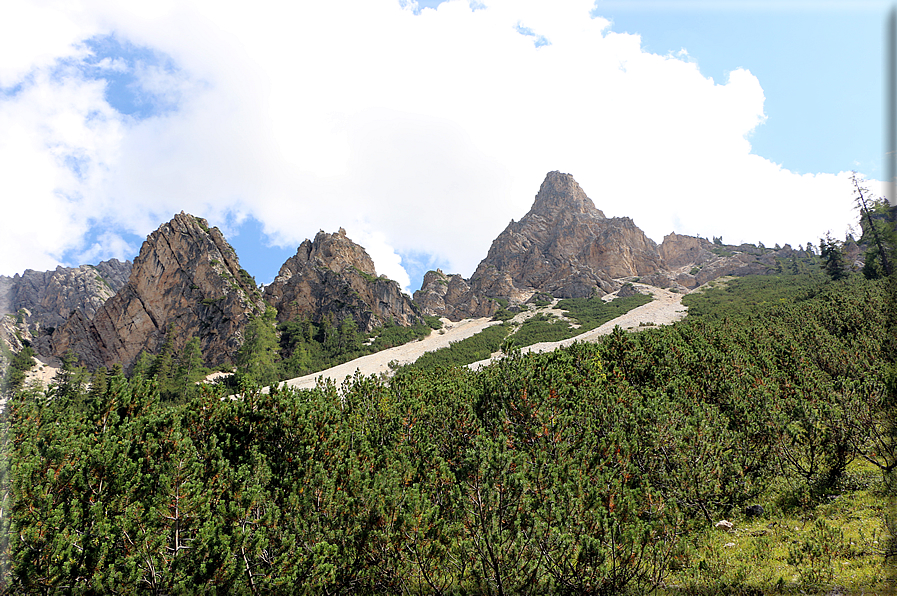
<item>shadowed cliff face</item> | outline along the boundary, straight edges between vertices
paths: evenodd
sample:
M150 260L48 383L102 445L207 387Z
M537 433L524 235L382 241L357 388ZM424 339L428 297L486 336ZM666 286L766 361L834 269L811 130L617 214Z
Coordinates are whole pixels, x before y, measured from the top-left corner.
M91 317L77 312L50 337L52 354L60 356L71 348L90 369L121 363L127 370L142 351L156 353L171 328L175 350L179 350L193 337L199 337L206 365L218 365L232 360L242 341L242 331L250 316L264 311L265 306L260 293L251 279L240 267L236 254L217 228L210 229L206 221L182 212L149 236L134 262L128 282Z
M75 312L79 311L88 318L93 317L106 300L127 283L132 265L130 261L120 262L116 258L95 265L82 265L76 268L58 267L52 271L42 271L26 270L23 274L10 277L0 275L0 313L17 313L22 320L22 331L38 350L48 341L48 334L61 325Z
M347 238L345 230L341 229L333 235L320 231L313 241L305 240L298 249L296 254L285 262L274 281L265 288L265 300L278 309L278 320L310 319L316 322L328 319L335 325L349 318L355 319L359 329L369 332L388 323L407 326L421 321L420 314L396 282L377 275L372 260L363 248Z

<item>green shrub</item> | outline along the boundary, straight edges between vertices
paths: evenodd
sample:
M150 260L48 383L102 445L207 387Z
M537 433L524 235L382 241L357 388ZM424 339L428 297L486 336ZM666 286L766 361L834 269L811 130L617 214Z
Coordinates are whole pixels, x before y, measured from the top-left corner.
M581 332L571 327L567 322L552 316L541 314L531 317L523 322L519 328L512 336L519 347L523 347L543 342L556 342L573 336Z
M580 324L579 333L596 328L609 321L653 300L651 296L640 294L633 296L615 299L609 302L604 302L600 297L569 299L558 301L557 308L567 311L567 317L575 320Z
M464 366L468 364L489 358L493 353L498 352L504 339L509 333L511 328L505 324L489 326L479 333L468 338L453 343L448 347L425 353L415 362L411 366L421 369L426 369L438 367Z

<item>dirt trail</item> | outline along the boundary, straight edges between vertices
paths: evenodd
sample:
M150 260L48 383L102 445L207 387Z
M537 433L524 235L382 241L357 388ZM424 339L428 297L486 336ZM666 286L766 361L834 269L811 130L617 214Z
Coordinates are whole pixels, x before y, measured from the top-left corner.
M358 371L363 375L390 374L389 362L395 361L400 365L413 362L423 354L447 346L452 342L467 338L490 326L498 323L485 318L452 322L444 318L444 330L434 332L426 338L363 357L326 370L286 381L286 385L298 388L313 388L319 378L331 379L338 385ZM681 304L682 295L677 293L641 284L634 284L644 293L649 293L654 296L654 300L612 320L597 328L573 338L557 342L545 342L522 348L523 352L545 352L569 345L575 341L596 341L601 336L609 333L618 325L624 329L644 329L639 323L669 324L682 319L686 312L686 307ZM486 360L471 364L469 367L476 370L500 357L499 353Z

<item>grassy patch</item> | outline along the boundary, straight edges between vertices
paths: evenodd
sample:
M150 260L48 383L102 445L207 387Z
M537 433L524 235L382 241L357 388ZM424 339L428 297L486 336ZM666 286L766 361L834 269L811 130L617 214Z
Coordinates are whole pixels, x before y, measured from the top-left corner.
M558 302L557 308L567 311L567 317L574 319L581 325L576 334L596 328L605 323L653 300L651 296L639 294L634 296L618 298L606 303L598 297L592 298L566 299Z
M829 594L836 585L850 594L886 593L886 573L881 562L886 538L883 517L886 505L879 474L866 464L856 464L849 469L841 488L821 502L800 507L782 506L791 500L790 493L796 489L781 481L760 498L767 510L761 517L750 519L740 514L727 518L735 524L735 532L725 532L709 526L693 533L683 548L673 556L670 575L661 594Z

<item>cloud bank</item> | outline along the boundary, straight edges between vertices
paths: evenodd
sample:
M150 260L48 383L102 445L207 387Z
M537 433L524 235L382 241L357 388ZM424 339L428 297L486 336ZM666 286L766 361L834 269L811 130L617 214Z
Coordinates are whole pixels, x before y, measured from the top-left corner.
M5 213L0 223L0 275L45 268L76 258L133 257L139 247L123 239L129 234L144 236L181 209L208 218L212 224L254 216L273 241L291 247L319 231L343 228L370 251L380 272L409 285L399 254L427 255L467 277L508 222L525 214L548 170L569 172L608 216L629 216L657 242L670 232L723 237L726 242L813 243L828 229L840 235L854 218L848 173L795 174L751 152L750 134L765 121L762 83L746 69L734 69L724 82L704 77L686 54L662 56L642 51L639 36L614 33L607 19L591 17L592 1L451 0L431 9L395 0L258 4L196 0L121 3L101 0L85 0L78 4L6 3L0 10L0 183ZM140 110L122 110L122 94Z

